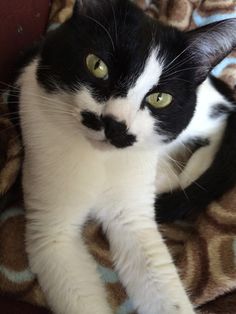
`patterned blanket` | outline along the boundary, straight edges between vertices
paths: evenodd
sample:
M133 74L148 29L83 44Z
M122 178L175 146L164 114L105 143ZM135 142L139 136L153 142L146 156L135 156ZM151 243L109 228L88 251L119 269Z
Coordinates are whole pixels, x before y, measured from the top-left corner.
M190 293L192 302L197 305L200 313L213 313L236 314L236 189L226 195L217 203L212 203L201 216L192 224L171 224L162 226L162 232L179 271L184 284ZM8 119L7 94L3 94L0 99L0 242L0 293L41 306L47 307L43 294L34 275L29 270L24 245L24 231L25 225L24 212L18 180L21 167L22 155L22 146L16 130ZM191 29L218 20L231 17L236 17L236 0L136 0L140 7L153 17L184 30ZM109 246L99 226L94 222L89 222L84 229L84 239L91 253L97 262L99 272L106 286L108 298L116 314L134 314L131 303L113 269L109 251ZM213 70L213 74L220 77L234 89L236 80L236 53L232 53ZM50 20L50 27L53 28L64 21L70 16L73 6L74 0L54 0L51 11Z

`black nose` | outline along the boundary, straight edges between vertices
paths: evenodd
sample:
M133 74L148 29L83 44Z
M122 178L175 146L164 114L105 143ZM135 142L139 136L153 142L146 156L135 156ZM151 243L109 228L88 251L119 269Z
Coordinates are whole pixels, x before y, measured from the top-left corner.
M105 116L107 117L103 117L102 120L104 124L105 130L105 134L108 139L109 139L120 136L126 134L126 130L127 128L124 122L119 122L115 120L111 117L109 116Z
M113 117L110 116L101 117L104 124L105 134L106 138L110 141L111 144L119 148L124 148L128 146L131 146L136 141L136 137L133 135L128 133L127 127L125 123L116 121Z

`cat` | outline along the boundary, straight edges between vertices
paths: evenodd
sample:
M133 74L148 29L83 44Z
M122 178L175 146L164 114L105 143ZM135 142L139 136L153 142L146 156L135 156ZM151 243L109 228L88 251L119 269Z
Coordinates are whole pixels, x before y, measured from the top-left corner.
M219 199L236 185L236 104L235 97L232 90L222 81L210 75L209 78L199 87L198 96L198 107L189 125L170 147L168 152L169 162L166 161L167 165L161 180L157 180L156 184L157 188L157 195L155 204L156 212L156 220L160 223L169 223L177 220L188 219L195 220L210 203ZM206 107L204 117L198 109L200 105Z
M158 174L156 170L171 146L188 126L194 114L198 87L206 78L212 68L233 48L234 41L230 33L236 24L235 20L229 20L187 33L180 32L174 28L162 25L146 15L131 2L126 0L96 0L82 3L77 1L71 18L57 29L49 33L31 61L22 70L15 87L19 89L19 112L24 146L23 187L26 212L26 246L31 268L37 276L51 309L58 314L111 314L112 310L106 299L105 289L98 275L95 262L87 251L81 235L84 224L90 217L100 222L109 240L112 258L120 279L139 314L192 314L194 310L184 289L170 255L156 224L154 204ZM174 79L168 76L177 68Z

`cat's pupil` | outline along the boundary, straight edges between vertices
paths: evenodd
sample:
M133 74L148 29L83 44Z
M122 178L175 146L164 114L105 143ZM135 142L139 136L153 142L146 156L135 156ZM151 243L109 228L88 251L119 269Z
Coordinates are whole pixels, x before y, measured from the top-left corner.
M95 64L94 66L94 70L96 70L100 67L101 61L102 60L98 60Z
M162 93L158 93L157 96L157 102L159 102L162 98Z

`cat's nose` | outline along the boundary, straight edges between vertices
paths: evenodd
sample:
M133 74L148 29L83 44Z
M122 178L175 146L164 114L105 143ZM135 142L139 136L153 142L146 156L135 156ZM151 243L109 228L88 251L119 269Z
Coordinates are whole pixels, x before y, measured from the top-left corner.
M124 122L119 122L115 120L115 119L110 116L101 117L104 124L105 132L106 137L109 139L119 136L123 134L125 134L127 128Z
M123 122L116 121L112 116L103 116L102 119L104 126L105 134L106 138L110 141L111 144L119 148L122 148L133 145L136 139L134 135L128 133L127 127L125 123Z

